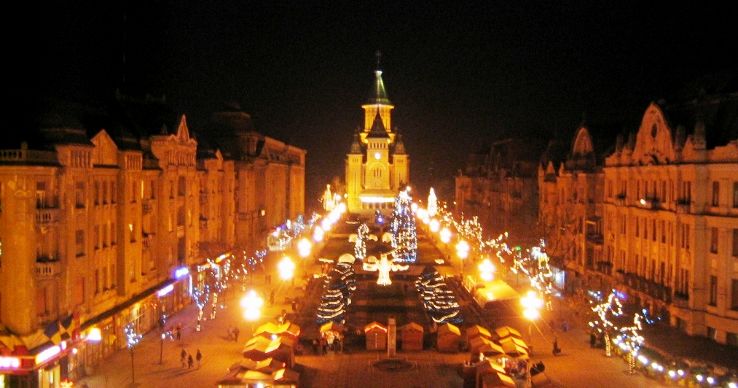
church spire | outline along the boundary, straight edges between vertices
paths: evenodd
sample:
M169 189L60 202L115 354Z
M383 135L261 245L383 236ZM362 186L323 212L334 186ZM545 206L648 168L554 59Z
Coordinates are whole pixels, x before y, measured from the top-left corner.
M390 105L391 101L389 99L383 82L382 75L382 71L380 66L381 62L381 52L377 50L376 54L377 58L377 64L375 72L375 81L372 86L367 104L381 104Z

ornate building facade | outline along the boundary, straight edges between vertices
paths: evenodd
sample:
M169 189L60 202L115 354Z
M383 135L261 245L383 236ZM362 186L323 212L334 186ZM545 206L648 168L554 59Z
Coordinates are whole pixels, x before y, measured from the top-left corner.
M534 150L536 146L522 139L505 139L494 143L488 148L480 152L470 155L464 170L455 177L455 199L456 211L467 216L477 216L484 229L494 236L507 231L515 242L537 242L537 238L531 225L536 225L538 202L538 185L536 175L537 157L531 157L537 154Z
M0 350L14 368L6 384L34 386L83 374L85 366L95 365L112 352L126 345L122 326L132 322L140 333L156 327L161 317L175 312L190 302L190 285L201 283L205 274L198 271L210 260L238 251L265 246L265 228L304 211L304 151L252 131L245 140L257 148L244 151L249 157L234 159L203 139L201 146L188 126L186 117L163 113L160 104L119 98L107 112L90 114L89 109L79 118L46 121L37 135L31 131L13 147L0 150ZM93 329L100 335L99 342L81 341Z
M738 346L738 132L734 114L738 109L738 95L708 96L667 111L657 104L651 104L644 113L637 134L624 144L619 140L615 151L606 158L604 169L604 249L613 282L642 305L667 316L671 324L692 335L706 336L718 342ZM685 128L694 129L688 137Z
M546 251L558 268L566 270L566 291L573 291L580 288L600 287L605 281L598 276L599 273L610 274L611 268L603 259L603 222L602 203L604 180L601 163L597 159L589 129L583 124L576 132L568 153L563 161L557 161L555 155L546 155L544 164L539 164L538 174L539 198L539 225L547 244Z
M392 132L391 112L394 108L388 97L383 81L381 70L375 70L375 79L369 99L362 107L364 111L364 124L363 129L354 134L354 138L345 162L347 205L350 213L372 213L376 210L391 209L398 192L409 184L409 167L410 161L401 136L396 129Z

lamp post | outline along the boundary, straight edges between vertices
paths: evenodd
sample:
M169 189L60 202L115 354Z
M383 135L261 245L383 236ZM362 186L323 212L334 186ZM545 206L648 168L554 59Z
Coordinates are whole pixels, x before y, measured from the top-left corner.
M289 256L284 256L278 264L278 270L280 278L285 281L290 280L294 280L295 264Z
M250 290L240 301L240 305L244 310L243 315L245 319L249 324L250 333L253 337L253 323L260 318L261 314L261 308L263 305L263 300L254 290Z
M529 341L533 342L532 341L532 326L535 320L540 319L540 310L543 306L543 300L533 291L529 291L520 301L523 308L523 315L525 319L529 321L528 329L529 335Z
M461 271L462 283L463 279L464 263L466 258L468 257L470 248L469 244L464 240L460 240L456 245L456 253L460 260Z
M480 274L480 278L485 281L492 281L494 277L495 266L492 263L487 257L478 265L478 267Z
M442 227L439 232L439 236L441 241L444 245L444 253L447 257L447 259L449 255L448 252L448 243L450 242L451 238L451 231L446 227Z
M298 241L297 246L298 253L300 257L304 259L310 256L312 247L312 244L309 239L305 238L303 238Z
M130 322L124 326L124 332L126 336L126 342L131 356L132 376L132 384L135 384L135 375L134 352L135 348L141 340L142 335L136 332L134 322Z

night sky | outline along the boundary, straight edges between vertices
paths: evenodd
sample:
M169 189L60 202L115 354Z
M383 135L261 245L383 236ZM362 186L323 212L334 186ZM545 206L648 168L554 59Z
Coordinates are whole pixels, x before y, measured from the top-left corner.
M31 112L40 98L87 100L110 98L117 88L134 95L164 95L176 112L185 113L195 129L226 101L237 101L253 117L258 131L308 149L306 204L314 206L319 190L334 175L343 175L344 161L355 128L362 123L361 104L366 100L373 76L375 50L381 50L385 84L395 107L394 123L402 131L411 160L412 181L425 192L428 185L451 187L453 174L463 166L466 154L492 139L518 134L569 139L585 113L588 122L609 125L637 121L649 102L671 96L686 83L703 75L738 69L731 56L736 56L735 12L701 3L689 6L629 4L618 2L484 2L434 7L421 2L354 2L329 6L298 1L266 6L245 1L169 1L119 4L108 2L44 5L30 11L31 21L22 27L39 41L32 45L8 31L13 42L5 52L16 51L16 69L12 69L6 89L24 106L17 116Z

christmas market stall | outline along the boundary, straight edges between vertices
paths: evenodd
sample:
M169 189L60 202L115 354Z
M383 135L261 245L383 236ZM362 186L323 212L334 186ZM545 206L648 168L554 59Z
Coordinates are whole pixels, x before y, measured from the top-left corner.
M400 326L400 331L401 347L403 351L419 351L423 350L424 328L420 325L414 322L411 322L401 327Z
M387 345L387 328L379 323L377 322L372 322L364 327L364 331L366 340L366 350L385 350Z
M461 334L459 328L452 324L448 323L439 327L437 331L437 340L436 342L438 352L457 352L459 349Z

